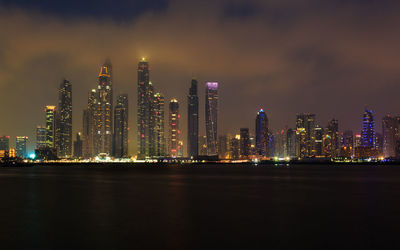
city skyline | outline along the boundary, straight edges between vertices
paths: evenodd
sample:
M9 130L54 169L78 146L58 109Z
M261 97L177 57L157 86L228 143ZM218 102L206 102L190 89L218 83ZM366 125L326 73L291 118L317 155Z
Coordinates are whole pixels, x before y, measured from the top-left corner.
M34 3L28 8L25 3L9 4L5 0L0 7L7 35L2 46L1 70L2 76L0 80L2 104L13 108L0 111L10 121L0 125L0 133L11 136L29 136L29 150L34 149L35 127L42 124L42 110L44 106L58 103L56 92L61 79L66 78L74 85L73 136L81 130L82 109L87 105L87 92L95 86L99 69L107 56L112 60L114 68L113 76L114 98L119 94L127 93L130 98L130 154L136 153L136 89L132 87L136 78L133 70L139 58L145 56L152 65L152 80L168 102L173 96L182 101L181 112L183 118L181 126L183 135L187 135L187 107L183 102L187 97L187 82L195 75L199 83L199 135L204 136L204 92L201 87L205 81L217 81L221 83L220 92L219 134L234 133L241 127L249 127L254 134L253 121L256 111L263 108L270 119L270 127L275 131L286 126L293 128L296 114L306 112L316 114L318 125L325 126L328 121L334 118L340 122L340 130L351 130L356 134L360 133L360 122L365 104L374 111L377 131L381 131L381 118L389 113L395 116L399 113L397 108L400 104L395 95L399 91L398 60L393 52L397 39L390 30L397 30L397 16L392 14L400 8L398 3L377 4L372 2L349 1L345 3L325 4L314 3L312 8L303 1L297 3L277 2L264 3L256 1L237 2L232 4L218 1L199 4L185 4L181 1L168 1L159 8L152 3L123 18L124 24L115 19L117 11L106 12L112 22L93 12L91 21L85 20L77 12L72 15L65 9L45 9L41 3ZM272 11L276 16L264 22L258 18ZM94 34L109 32L113 34L98 40ZM324 17L316 23L314 13ZM285 10L292 14L290 18L284 16ZM190 21L180 12L192 16ZM69 21L63 20L64 15L70 16ZM172 27L168 33L164 31L166 27ZM187 145L187 137L183 136L184 144ZM186 24L179 29L177 23ZM214 11L203 14L205 9ZM53 23L49 27L42 23ZM237 119L238 113L244 119ZM28 130L26 124L32 124ZM14 139L9 143L14 146Z

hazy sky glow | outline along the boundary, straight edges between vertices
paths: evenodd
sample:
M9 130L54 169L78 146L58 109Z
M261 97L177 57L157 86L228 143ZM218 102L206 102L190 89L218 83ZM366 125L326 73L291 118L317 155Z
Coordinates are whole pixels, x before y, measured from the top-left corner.
M137 78L136 69L139 59L144 56L149 60L151 68L151 80L156 88L164 94L168 102L174 96L180 101L183 135L186 142L187 95L192 75L200 81L201 133L204 134L204 82L209 81L219 81L220 113L219 125L220 133L237 133L240 127L248 127L254 130L256 112L262 107L269 118L272 128L294 127L295 115L300 112L316 112L319 125L326 127L329 119L338 118L340 130L351 129L357 132L361 129L361 116L365 105L373 109L380 130L381 118L385 113L400 114L400 51L400 21L398 1L348 0L327 1L307 0L291 1L287 0L205 1L186 1L182 0L160 1L119 1L113 5L104 0L90 1L33 1L24 0L0 1L0 19L1 27L0 50L0 90L1 114L0 133L12 136L12 146L17 135L28 135L33 144L36 125L44 123L44 105L57 104L57 87L65 76L73 85L73 120L74 134L82 128L82 110L86 107L88 90L96 87L99 68L107 56L113 63L114 83L114 94L128 92L130 105L130 153L136 152L136 90Z

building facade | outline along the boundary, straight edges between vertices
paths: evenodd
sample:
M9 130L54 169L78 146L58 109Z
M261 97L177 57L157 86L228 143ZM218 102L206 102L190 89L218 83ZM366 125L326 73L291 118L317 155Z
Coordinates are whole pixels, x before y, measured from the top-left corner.
M373 110L368 110L366 109L363 115L362 130L361 134L362 146L364 147L375 148L375 140L376 142L375 135L375 126L374 117L372 111Z
M95 127L96 129L94 135L94 149L95 155L102 153L112 155L113 143L113 96L112 73L112 66L109 60L105 60L107 61L101 66L100 71L98 78L97 95L97 101L95 113Z
M154 118L154 127L153 131L154 135L154 140L152 143L155 145L151 148L154 148L154 152L153 155L157 157L162 157L166 155L165 131L165 121L164 123L165 117L164 111L165 101L164 96L160 93L158 92L154 94L154 112L153 110Z
M174 98L170 101L169 106L169 156L172 157L179 157L180 146L179 144L180 136L179 119L180 121L179 105L178 100Z
M217 140L218 132L217 134L218 125L217 127L218 117L218 82L206 82L205 95L205 123L206 127L207 147L207 155L212 156L217 155Z
M46 118L45 116L46 124L46 147L51 148L55 148L55 136L56 116L56 107L54 106L46 106L45 111Z
M16 139L16 155L19 157L23 158L27 158L28 157L27 152L27 145L28 137L26 136L17 136Z
M121 158L128 157L128 116L129 112L128 105L128 94L122 94L117 97L117 102L114 111L114 139L113 156L117 158Z
M198 147L199 147L199 104L198 98L197 87L198 82L194 79L192 79L188 97L188 152L188 156L191 158L196 158L198 155L199 151Z
M296 124L296 156L299 158L312 157L316 156L315 143L315 114L302 113L297 115Z
M268 141L269 143L268 136L268 119L263 109L259 109L261 110L257 113L256 122L256 154L261 157L266 157L268 154L267 149L268 151Z
M58 157L63 158L68 158L72 156L72 85L68 80L64 79L61 83L59 89L59 93L58 110L56 120L56 148Z
M46 127L44 127L40 125L38 125L36 129L36 149L42 148L46 147Z
M152 137L151 133L152 131L151 126L153 123L151 119L153 100L153 88L150 82L150 73L149 64L144 58L139 62L137 70L138 76L138 81L137 85L138 89L137 108L137 127L138 135L137 139L138 143L138 158L143 159L151 155L151 143Z

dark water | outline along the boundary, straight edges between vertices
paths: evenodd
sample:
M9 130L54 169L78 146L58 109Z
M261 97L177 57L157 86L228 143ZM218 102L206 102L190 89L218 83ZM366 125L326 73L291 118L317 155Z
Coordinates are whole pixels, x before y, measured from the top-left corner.
M8 168L0 169L0 249L195 249L394 249L398 249L400 234L400 167L360 167L298 166L289 168L255 167L232 167L211 166L207 167L151 167L147 168L121 167L54 167Z

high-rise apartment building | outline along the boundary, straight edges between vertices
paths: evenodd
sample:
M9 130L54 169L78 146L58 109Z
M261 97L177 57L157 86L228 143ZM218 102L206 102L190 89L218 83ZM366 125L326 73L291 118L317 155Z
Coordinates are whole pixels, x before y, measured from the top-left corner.
M36 129L36 149L42 148L46 147L46 127L44 127L40 125L38 125Z
M138 145L138 158L143 159L150 156L151 152L152 135L150 134L153 132L151 127L153 123L152 120L153 92L153 88L150 82L150 75L149 63L143 58L139 63L137 68L138 76L138 81L137 86L138 88L137 109Z
M383 155L386 157L395 157L396 155L396 140L397 142L396 135L399 130L399 126L398 119L389 115L386 115L382 120L382 125L383 145Z
M55 148L55 128L56 122L55 124L56 118L56 108L57 107L48 105L48 106L45 107L45 112L46 118L45 116L46 124L46 147L51 148Z
M19 157L23 158L27 158L27 145L28 137L26 136L17 136L16 139L16 155Z
M188 144L187 142L188 148L188 156L194 158L198 156L199 151L198 147L199 147L199 111L199 104L197 90L197 84L198 82L194 79L192 79L188 97Z
M112 66L110 61L106 59L106 62L101 66L100 71L98 78L97 95L97 101L95 113L95 127L96 129L94 135L94 149L95 155L100 153L104 153L110 155L112 154L113 142L113 96L112 73Z
M56 141L56 148L58 157L63 158L68 158L72 156L72 85L68 80L64 79L61 83L59 89L59 93L58 110L56 118L56 125L55 129Z
M158 92L154 94L153 110L154 118L154 127L153 131L154 135L153 137L154 139L152 143L153 145L154 151L153 155L159 157L165 156L166 152L165 138L164 119L165 121L164 114L164 108L165 102L164 98L162 94Z
M268 154L267 149L268 151L268 141L269 143L268 136L268 119L263 109L259 109L261 110L257 113L256 122L256 144L255 146L257 155L261 157L266 157Z
M315 114L311 114L305 113L297 115L296 124L296 156L300 158L310 157L314 157L316 155L315 146Z
M180 137L180 132L179 123L180 117L179 108L179 104L177 99L173 98L170 102L169 107L169 156L172 157L178 157L179 155L180 147L179 143Z
M375 148L375 140L376 142L375 133L375 124L373 115L372 110L368 110L366 109L363 115L362 130L361 134L362 142L362 146L364 147Z
M217 155L217 131L218 125L217 127L218 117L218 82L206 82L205 105L205 123L206 127L207 147L207 154L210 156Z
M123 158L128 156L128 116L129 112L128 105L128 94L122 94L117 97L117 102L114 111L114 142L113 153L114 157Z

